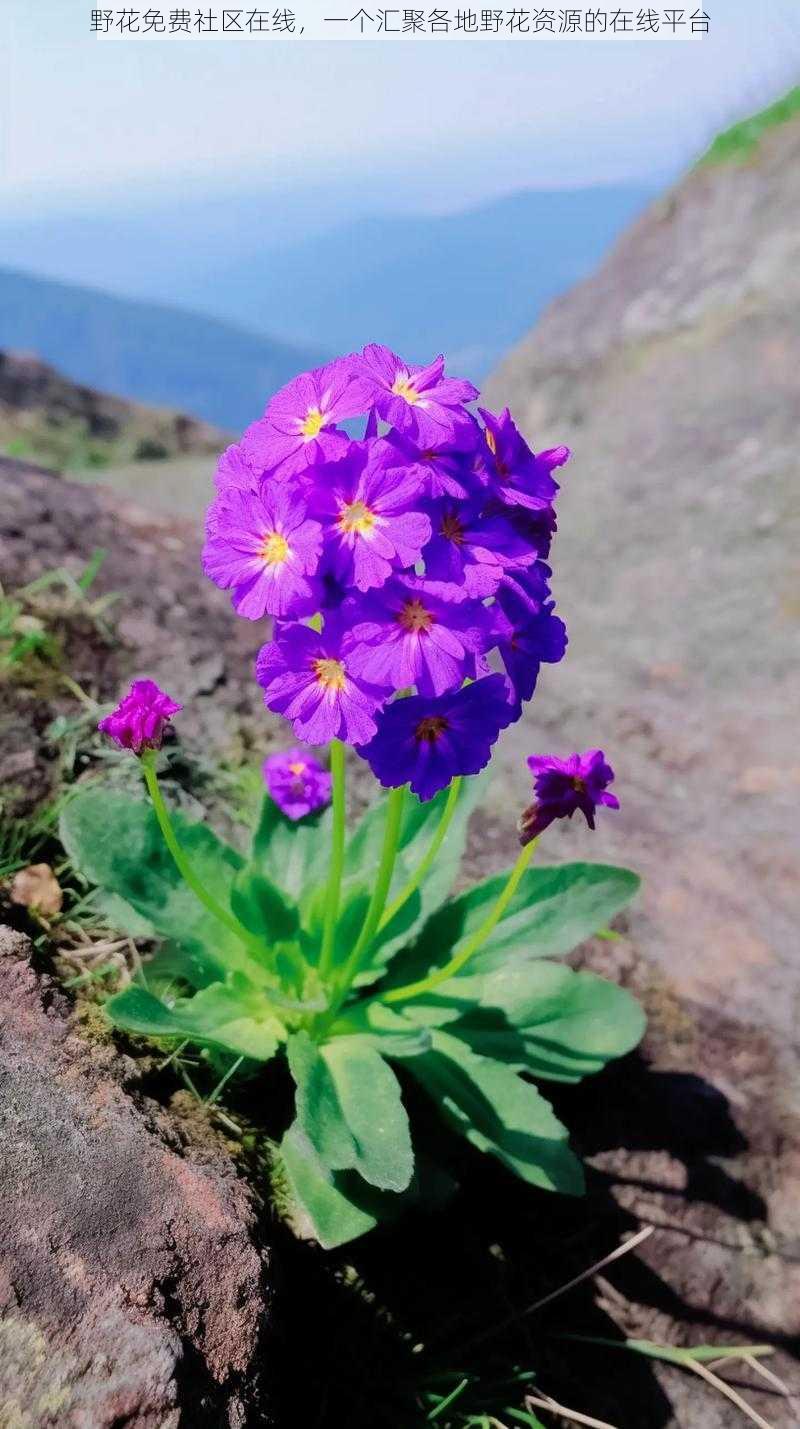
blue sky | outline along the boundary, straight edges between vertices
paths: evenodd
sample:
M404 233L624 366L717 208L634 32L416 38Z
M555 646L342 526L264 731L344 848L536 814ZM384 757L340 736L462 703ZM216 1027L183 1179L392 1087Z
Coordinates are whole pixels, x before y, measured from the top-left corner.
M632 178L668 178L690 160L717 130L790 86L800 70L800 16L796 0L707 0L713 32L702 44L483 43L353 44L304 42L298 45L101 43L88 34L89 5L77 0L1 0L0 51L7 74L0 77L0 198L7 215L90 203L126 207L176 192L176 184L197 195L256 186L314 187L339 192L346 212L349 194L371 192L375 207L447 209L524 186L570 186Z

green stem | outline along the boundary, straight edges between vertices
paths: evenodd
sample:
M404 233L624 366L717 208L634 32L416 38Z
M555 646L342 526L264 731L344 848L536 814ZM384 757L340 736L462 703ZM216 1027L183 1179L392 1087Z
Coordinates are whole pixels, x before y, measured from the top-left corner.
M345 748L341 741L333 739L330 749L330 766L332 777L333 834L326 898L322 943L319 967L320 976L324 978L329 974L333 957L335 932L344 862L346 825L345 774Z
M405 785L392 790L389 796L382 849L375 883L360 934L350 954L342 967L335 1007L340 1006L359 968L361 957L370 944L378 928L384 909L394 869L401 831Z
M446 965L418 981L389 991L376 999L387 1003L406 1000L428 992L458 973L480 948L491 934L508 906L530 861L536 842L535 838L522 849L508 879L490 912L473 935Z
M462 776L457 776L451 783L439 824L427 850L409 881L394 900L384 912L379 925L379 931L388 925L414 893L429 871L444 840L456 808L462 782Z
M142 755L141 766L154 811L167 847L184 881L207 910L243 942L258 949L263 956L264 949L260 940L248 932L231 913L218 903L199 880L179 844L157 779L154 750L147 750Z

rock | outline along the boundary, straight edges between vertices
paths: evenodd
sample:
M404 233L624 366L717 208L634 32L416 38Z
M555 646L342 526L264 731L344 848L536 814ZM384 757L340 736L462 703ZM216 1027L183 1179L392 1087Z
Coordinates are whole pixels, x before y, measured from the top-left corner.
M179 1141L166 1114L155 1103L128 1093L122 1083L126 1067L111 1047L93 1047L72 1031L67 1000L31 968L27 939L0 927L0 991L4 1012L0 1035L0 1117L3 1151L0 1179L0 1424L14 1429L171 1429L266 1424L258 1350L268 1316L268 1258L259 1241L253 1201L219 1138L210 1136L201 1147Z

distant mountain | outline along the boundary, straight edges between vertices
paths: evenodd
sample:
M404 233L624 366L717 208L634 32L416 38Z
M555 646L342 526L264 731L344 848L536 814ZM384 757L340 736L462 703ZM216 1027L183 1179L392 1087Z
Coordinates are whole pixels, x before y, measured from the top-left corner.
M412 361L423 361L444 350L453 369L480 380L504 351L524 334L545 304L591 271L608 247L652 196L642 185L558 191L523 191L470 210L441 216L382 215L359 220L288 246L237 252L227 264L219 263L182 295L208 310L291 339L302 333L304 339L332 351L348 351L374 339L390 344Z
M166 302L246 328L247 333L185 327L191 315L116 308L103 316L132 335L147 325L142 363L104 337L102 352L94 352L94 335L101 320L96 308L74 340L73 309L51 284L47 292L44 328L31 332L37 309L16 301L0 331L0 345L33 347L76 378L150 401L168 402L225 425L239 426L259 409L269 388L308 362L309 354L281 352L277 343L342 353L374 340L390 343L411 360L424 361L441 350L464 375L480 380L510 346L521 338L549 300L588 274L654 191L642 184L563 190L527 190L439 216L391 213L386 192L376 191L372 216L352 204L353 219L337 223L324 194L308 193L305 208L270 190L202 204L188 197L185 206L94 214L82 211L47 221L0 216L0 263L56 275L59 282L88 284L150 304Z
M126 300L93 290L41 279L22 272L0 269L0 347L33 352L76 382L143 402L177 409L235 431L260 415L270 394L300 369L324 360L318 351L293 346L191 311Z

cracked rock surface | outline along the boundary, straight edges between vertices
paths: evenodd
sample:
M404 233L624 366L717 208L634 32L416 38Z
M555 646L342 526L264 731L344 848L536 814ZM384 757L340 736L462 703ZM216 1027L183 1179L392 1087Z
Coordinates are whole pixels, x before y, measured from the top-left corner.
M90 1043L72 1031L68 1000L30 966L30 943L22 935L0 927L0 1140L0 1425L12 1429L169 1429L266 1424L258 1351L267 1322L267 1258L258 1241L253 1200L221 1141L210 1135L200 1147L181 1135L180 1125L151 1100L125 1089L134 1066L109 1045Z

